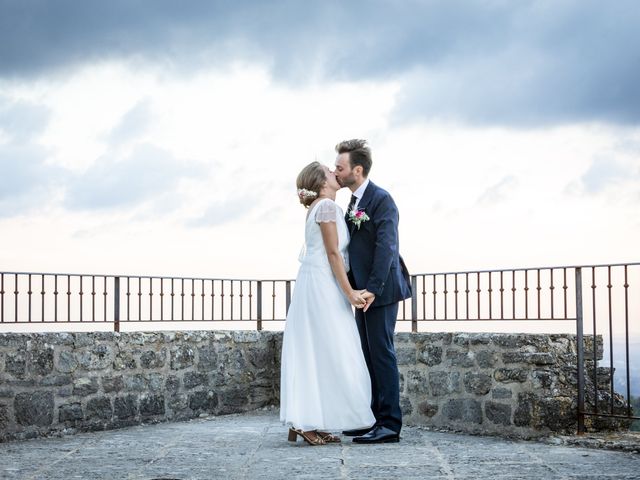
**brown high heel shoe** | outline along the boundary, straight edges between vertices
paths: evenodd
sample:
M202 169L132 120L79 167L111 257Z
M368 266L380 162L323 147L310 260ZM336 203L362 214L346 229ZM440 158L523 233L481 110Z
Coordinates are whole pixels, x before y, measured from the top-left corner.
M311 432L306 432L298 429L290 428L288 436L288 441L292 442L296 442L298 435L302 437L304 441L313 446L325 445L326 441L317 433L313 438L307 434Z
M341 438L328 432L321 431L317 430L316 435L320 437L327 443L341 443Z

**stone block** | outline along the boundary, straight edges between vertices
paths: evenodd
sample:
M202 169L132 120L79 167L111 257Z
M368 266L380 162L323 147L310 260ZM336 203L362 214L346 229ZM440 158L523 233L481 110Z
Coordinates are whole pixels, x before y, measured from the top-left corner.
M149 390L154 392L158 392L163 390L164 382L164 375L161 373L152 373L147 375L148 379Z
M122 375L116 376L107 376L102 378L102 383L104 393L117 392L123 390L125 386Z
M26 350L27 340L32 336L28 334L12 333L0 333L0 347L7 347L12 348L16 350Z
M429 380L430 394L433 396L443 396L461 391L460 378L460 372L429 372Z
M219 366L218 353L215 347L211 346L205 346L198 349L198 369L208 371L217 369Z
M517 406L514 415L513 422L516 426L520 426L524 427L531 426L532 418L532 412L534 400L534 395L529 392L520 392L518 395Z
M84 417L81 404L78 401L73 403L61 405L58 410L58 416L59 422L75 422L83 420Z
M185 389L192 389L196 387L208 384L208 377L206 373L200 372L186 372L183 377L183 384Z
M136 395L128 395L120 397L116 397L114 401L114 414L115 418L120 419L125 419L132 418L136 416L138 412L138 401Z
M487 419L493 423L507 426L511 424L511 405L505 404L489 401L485 402L485 414Z
M8 406L3 404L0 404L0 432L2 432L6 430L9 423L8 412Z
M454 345L461 346L468 346L469 342L470 334L466 333L458 333L453 335L453 337L452 341Z
M77 369L78 365L74 352L63 350L58 353L57 357L56 366L56 370L62 373L72 373Z
M415 346L411 345L409 346L396 347L395 352L398 365L403 365L414 366L416 362L416 351Z
M259 368L264 368L269 366L273 364L274 360L274 354L271 348L266 347L262 348L258 348L258 345L255 345L254 348L248 348L246 356L252 366Z
M166 355L166 350L163 349L159 352L154 351L150 350L143 352L140 356L140 362L141 368L149 369L160 368L164 367Z
M218 399L216 395L213 391L200 391L189 394L188 399L189 408L195 412L200 412L215 413L218 405Z
M131 352L125 351L120 351L115 355L114 360L112 365L114 370L119 371L136 369L137 367L136 359L134 357Z
M54 348L49 345L35 344L33 349L29 351L29 368L30 372L36 375L44 376L50 373L53 369Z
M494 374L494 378L499 382L506 383L510 383L517 382L522 383L526 381L528 377L529 369L518 369L498 368Z
M472 393L476 395L486 395L491 389L492 383L492 379L490 375L482 373L474 372L466 372L464 376L464 382L465 388L468 393Z
M195 355L194 351L192 347L185 345L176 347L171 350L171 360L170 365L172 370L178 370L190 367L194 364Z
M97 392L99 388L98 382L98 378L94 377L80 377L75 380L73 386L73 395L80 396L85 396L93 394Z
M245 410L247 406L249 394L249 387L243 385L243 386L228 388L218 393L220 414L225 414L241 412Z
M17 378L24 378L26 371L26 356L24 352L20 351L21 352L9 352L6 354L5 365L5 372L10 374Z
M114 361L114 354L111 347L109 345L101 344L97 344L90 349L77 353L76 357L79 367L85 370L100 370L108 368Z
M427 379L427 373L423 371L415 370L410 370L403 376L406 383L406 389L408 393L419 394L427 394L429 390L429 383Z
M172 394L168 397L167 402L168 407L174 412L182 412L189 407L189 398L187 394L180 393L178 394Z
M52 392L46 391L34 391L36 392L22 393L17 394L14 400L14 410L17 423L24 426L47 426L52 424L54 411L54 396Z
M418 412L422 415L430 418L436 415L438 413L439 405L434 403L430 403L426 400L421 402L417 406Z
M466 368L473 367L475 363L474 360L475 356L473 352L456 350L452 349L448 349L446 353L446 357L450 362L450 366Z
M469 423L481 424L483 420L481 404L479 401L471 399L451 399L444 405L443 410L444 416L449 420L454 421L471 422Z
M425 345L424 347L418 356L418 361L427 365L428 366L435 366L441 364L442 360L442 347L437 345Z
M165 400L164 395L144 395L140 397L140 413L142 416L146 416L163 415L165 412Z
M404 395L400 397L400 405L401 411L403 416L409 416L413 413L413 408L410 400L406 395L405 397Z
M475 352L475 356L476 364L481 368L492 368L496 365L498 358L496 353L488 350L484 350Z
M180 387L180 380L177 376L173 375L171 375L166 378L165 383L165 390L170 393L175 393L179 391Z
M469 345L489 345L491 342L491 338L493 334L487 333L470 333L469 336Z
M86 406L86 415L87 419L95 419L108 420L112 418L113 414L111 402L110 398L106 397L98 397L89 399Z
M553 376L551 372L540 370L536 370L532 372L532 381L534 388L539 389L548 389L552 387L553 381Z
M132 375L127 375L123 376L124 386L125 390L130 391L139 392L143 391L147 391L149 388L148 378L143 374L136 374Z

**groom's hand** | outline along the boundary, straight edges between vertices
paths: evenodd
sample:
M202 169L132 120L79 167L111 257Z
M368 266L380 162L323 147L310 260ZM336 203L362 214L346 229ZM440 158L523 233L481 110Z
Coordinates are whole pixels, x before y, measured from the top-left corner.
M366 305L364 306L363 311L366 312L371 305L375 300L375 294L372 293L366 290L364 290L362 294L362 298L366 301Z

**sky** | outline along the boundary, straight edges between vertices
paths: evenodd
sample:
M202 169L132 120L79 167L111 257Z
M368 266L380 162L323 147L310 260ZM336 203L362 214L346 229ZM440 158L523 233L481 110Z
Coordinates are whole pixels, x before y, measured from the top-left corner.
M305 211L297 200L295 182L298 172L314 159L333 166L335 143L348 138L367 138L374 154L370 179L391 193L400 210L400 249L411 273L640 261L640 9L635 0L608 2L584 0L502 1L498 0L350 1L61 1L0 0L0 271L17 271L200 276L219 278L295 278L303 236ZM336 199L344 209L350 194L342 190Z

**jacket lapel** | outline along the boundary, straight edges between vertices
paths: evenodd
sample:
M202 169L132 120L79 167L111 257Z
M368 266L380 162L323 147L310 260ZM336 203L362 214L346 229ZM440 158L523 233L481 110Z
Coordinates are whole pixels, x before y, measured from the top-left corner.
M357 210L366 210L366 208L370 202L374 194L375 189L377 188L374 183L370 181L366 188L361 199L358 204ZM354 223L347 219L347 223L348 221L350 235L352 236L357 229ZM348 218L348 211L347 216Z

